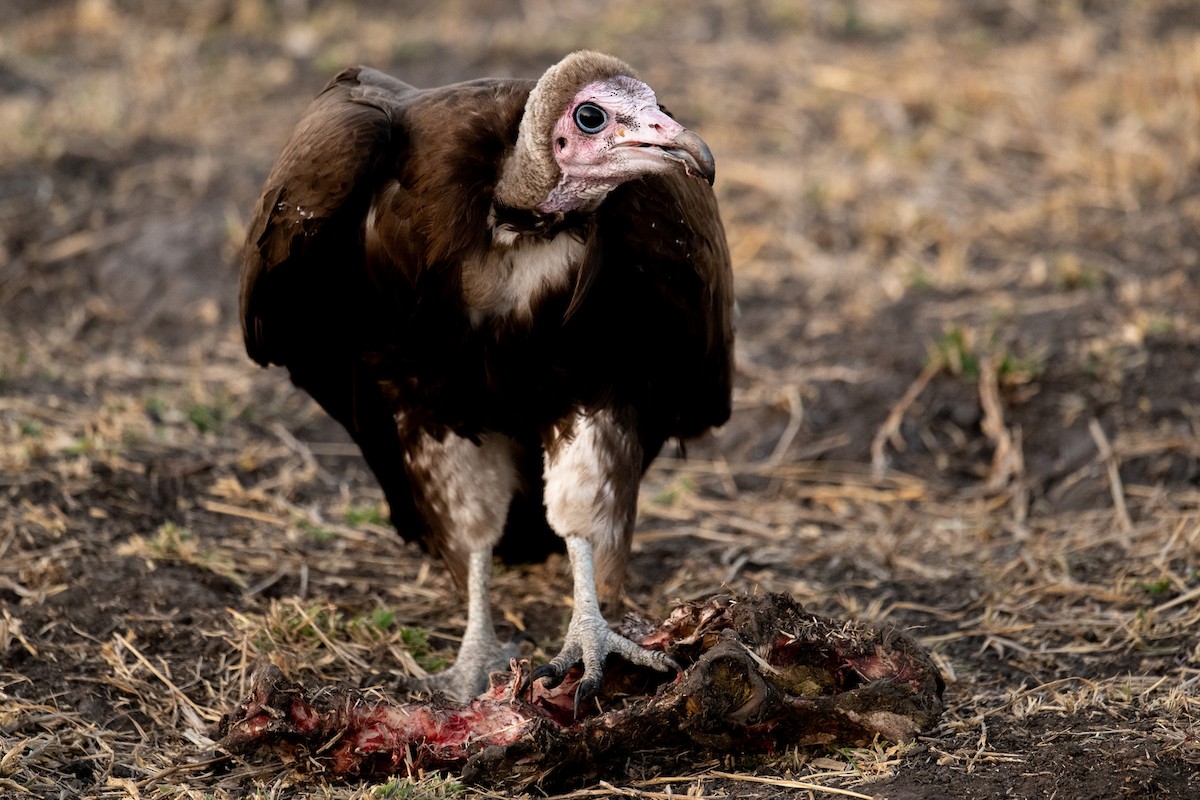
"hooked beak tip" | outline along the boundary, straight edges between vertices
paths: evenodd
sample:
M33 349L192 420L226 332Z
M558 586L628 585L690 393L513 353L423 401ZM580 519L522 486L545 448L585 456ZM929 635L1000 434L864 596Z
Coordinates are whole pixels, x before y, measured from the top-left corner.
M687 173L692 176L701 178L712 187L715 179L715 162L711 150L700 136L689 130L685 129L672 139L673 147L664 151L670 156L682 162Z

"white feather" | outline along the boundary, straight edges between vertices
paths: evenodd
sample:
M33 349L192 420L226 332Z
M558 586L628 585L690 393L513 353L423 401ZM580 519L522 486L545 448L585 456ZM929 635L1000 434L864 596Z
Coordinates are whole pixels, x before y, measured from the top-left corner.
M572 232L564 231L549 239L538 236L524 236L506 225L493 228L493 247L479 272L495 283L493 291L489 292L487 305L479 310L492 317L514 317L527 321L531 319L534 305L548 293L569 287L574 279L584 252L584 242Z

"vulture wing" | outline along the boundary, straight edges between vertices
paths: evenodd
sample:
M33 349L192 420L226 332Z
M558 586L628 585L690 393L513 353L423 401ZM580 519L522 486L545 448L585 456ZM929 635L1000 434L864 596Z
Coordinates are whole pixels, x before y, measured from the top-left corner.
M574 377L584 383L589 375L610 383L583 392L600 403L612 401L637 408L647 459L653 458L666 438L692 438L729 418L733 360L733 294L730 258L713 191L706 184L682 174L668 173L630 182L613 191L599 209L595 233L565 331L573 363L589 365L585 373ZM610 397L613 391L627 396Z
M294 367L297 354L343 347L361 335L359 323L347 325L346 313L365 318L353 305L369 297L363 254L364 222L374 194L381 165L400 157L404 144L402 120L404 99L418 91L384 74L369 69L353 68L340 73L311 104L269 175L250 228L244 252L241 291L243 330L248 353L259 363Z
M617 250L620 260L635 267L650 305L640 317L646 329L642 337L653 362L651 368L664 388L655 392L654 404L663 408L671 437L690 438L726 422L730 415L733 356L733 289L730 257L715 197L709 185L679 173L669 173L629 185L603 213L626 220L613 240L604 246Z
M384 489L395 525L409 539L422 530L403 464L403 455L392 414L364 357L378 335L370 326L385 313L366 268L364 256L364 225L382 166L400 157L404 147L402 118L405 99L417 90L374 70L353 67L335 77L309 107L271 171L249 229L243 253L241 300L243 331L248 354L262 365L277 364L288 368L294 383L305 390L352 435Z
M396 423L394 396L397 384L414 365L442 358L437 342L450 342L462 333L455 327L459 310L442 304L457 287L457 271L463 248L478 244L454 239L461 217L474 217L482 227L490 194L474 190L475 204L464 208L461 195L444 189L495 180L495 164L514 134L531 82L475 81L441 89L419 90L375 70L354 67L339 74L311 104L268 177L244 247L241 292L243 331L248 352L258 363L287 366L294 383L308 392L355 440L384 491L395 527L407 539L425 539L429 526L417 508L405 463L405 446ZM535 560L564 546L545 521L539 484L513 498L508 525L522 535L502 542L496 553L510 560ZM536 450L523 455L522 472L540 475L540 457Z

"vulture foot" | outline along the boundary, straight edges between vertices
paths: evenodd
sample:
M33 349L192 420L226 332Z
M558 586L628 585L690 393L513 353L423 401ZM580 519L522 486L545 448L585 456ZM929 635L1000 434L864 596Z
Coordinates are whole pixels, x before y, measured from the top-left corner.
M552 688L560 684L574 665L582 662L584 670L574 697L574 713L578 717L580 705L592 699L602 686L604 661L609 654L615 654L634 664L665 672L669 670L680 671L680 666L662 651L651 651L610 630L604 618L597 614L573 614L562 649L555 658L533 671L531 680L542 680L545 688Z
M488 687L490 674L494 672L507 672L511 661L519 656L519 647L515 640L502 645L493 637L472 637L468 635L463 641L455 663L441 672L419 678L402 678L398 685L404 690L427 694L440 693L460 703L465 703L484 692Z

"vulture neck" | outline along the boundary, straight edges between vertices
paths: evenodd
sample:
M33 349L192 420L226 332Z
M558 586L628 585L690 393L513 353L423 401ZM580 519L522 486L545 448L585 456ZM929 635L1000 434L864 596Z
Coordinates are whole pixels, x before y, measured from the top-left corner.
M553 67L534 87L527 98L521 118L515 143L504 159L494 193L495 205L519 211L537 212L562 180L562 172L554 156L550 139L558 111L552 104L562 102L554 90Z
M549 165L540 162L519 139L516 147L505 163L494 193L495 205L504 209L557 218L567 215L579 213L587 214L597 209L614 186L609 183L572 181L563 175L552 158Z
M527 129L528 111L522 121L516 144L503 163L499 179L494 190L495 205L516 211L536 213L558 186L561 180L561 171L548 148L538 148L532 140L534 138Z
M611 187L581 187L567 184L555 158L552 139L555 123L566 112L579 89L595 81L622 75L634 77L632 69L625 63L611 56L588 51L579 51L569 55L545 72L530 92L522 114L515 143L502 164L493 195L495 206L537 213L559 214L576 211L586 212L596 209Z

